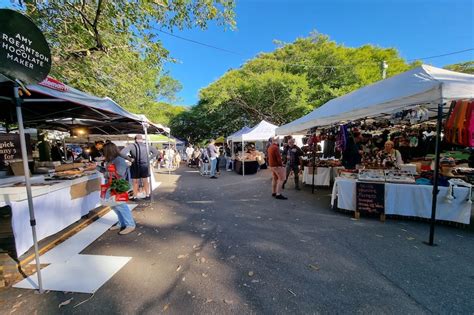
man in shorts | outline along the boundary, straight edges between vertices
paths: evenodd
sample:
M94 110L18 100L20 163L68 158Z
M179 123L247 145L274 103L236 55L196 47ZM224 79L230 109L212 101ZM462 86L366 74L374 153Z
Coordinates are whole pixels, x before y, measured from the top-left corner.
M123 149L122 148L121 155L126 156L130 155L133 160L132 164L130 168L130 172L133 183L133 195L132 200L137 199L139 188L139 181L142 180L145 193L145 199L148 200L150 199L150 185L149 181L150 173L150 168L149 161L157 157L158 152L153 146L149 146L151 156L147 159L147 150L146 145L143 141L143 136L139 134L135 136L135 143L129 145Z
M272 172L273 179L272 180L272 196L280 200L284 200L289 199L281 194L283 188L282 187L286 177L285 166L284 168L283 164L278 144L278 141L276 137L272 138L272 143L269 147L267 151L268 155L268 163Z

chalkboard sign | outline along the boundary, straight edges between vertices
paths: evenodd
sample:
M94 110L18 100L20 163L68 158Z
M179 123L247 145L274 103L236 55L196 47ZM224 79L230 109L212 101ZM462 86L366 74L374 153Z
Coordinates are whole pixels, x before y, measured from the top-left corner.
M20 138L19 134L0 134L0 164L3 166L9 162L16 160L21 160L22 158L21 153ZM27 148L28 160L32 159L32 152L30 144L30 139L28 134L25 135Z
M364 211L366 212L383 214L385 209L384 208L385 184L381 183L356 182L356 203L357 211L361 212Z

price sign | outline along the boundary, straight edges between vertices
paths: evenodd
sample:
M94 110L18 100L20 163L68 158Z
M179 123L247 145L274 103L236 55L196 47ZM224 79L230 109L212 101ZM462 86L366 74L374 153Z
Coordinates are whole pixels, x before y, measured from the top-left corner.
M17 160L21 160L22 158L21 154L20 137L18 134L0 134L0 165L4 165L12 161ZM32 153L30 145L30 139L28 134L25 135L26 140L26 144L28 152L28 159L32 159Z
M356 182L356 203L357 211L363 211L367 212L374 213L384 214L384 210L385 184L381 183Z

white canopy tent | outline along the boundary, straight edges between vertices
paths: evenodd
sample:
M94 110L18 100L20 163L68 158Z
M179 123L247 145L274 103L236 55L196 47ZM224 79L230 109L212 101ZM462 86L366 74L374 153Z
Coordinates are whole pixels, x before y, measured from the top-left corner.
M310 113L288 124L282 126L276 130L276 135L286 135L300 133L314 127L331 125L346 121L353 121L359 119L374 117L385 114L389 114L422 104L426 104L432 108L436 108L439 103L454 99L474 98L474 75L460 73L425 65L423 65L414 69L367 86L340 97L333 99Z
M261 122L249 130L240 134L241 135L233 136L232 139L234 141L267 141L271 137L275 136L275 130L279 127L263 120Z
M252 128L245 126L243 128L232 134L227 137L227 141L234 141L234 137L238 137L242 135L244 133L248 132Z
M429 245L434 245L434 229L436 214L438 187L438 177L440 153L440 138L443 112L445 102L457 99L469 99L474 98L474 75L459 73L426 65L422 66L378 82L332 100L307 115L277 129L276 133L280 135L292 134L306 130L310 128L330 125L367 118L382 116L423 104L432 109L437 109L437 124L436 151L433 190L431 222L430 227Z
M242 131L245 127L241 131L239 135L239 132L227 138L235 142L242 142L242 157L243 157L244 146L244 142L249 141L268 141L269 138L275 136L275 130L279 127L264 120L261 121L261 122L252 128L246 131ZM245 176L245 161L242 159L242 175Z

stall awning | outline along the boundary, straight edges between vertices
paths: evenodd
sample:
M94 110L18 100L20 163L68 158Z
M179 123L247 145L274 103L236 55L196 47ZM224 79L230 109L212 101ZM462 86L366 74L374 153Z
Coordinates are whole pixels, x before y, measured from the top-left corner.
M227 137L227 141L233 141L234 137L237 137L250 130L252 129L246 126L243 127L243 128L235 132Z
M90 133L112 133L110 134L137 132L142 130L143 117L131 113L120 106L110 98L101 98L87 94L49 77L39 84L26 86L32 95L23 97L23 117L25 126L36 128L54 128L60 130L68 130L79 127L88 128ZM0 112L0 120L8 124L16 124L17 120L13 98L13 83L0 77L0 104L2 108ZM160 128L152 127L158 132Z
M275 136L275 130L279 127L263 120L261 122L249 130L239 135L231 137L233 141L267 141L271 137Z
M276 135L286 135L300 133L313 127L330 125L345 121L349 121L389 114L418 105L426 104L434 108L440 102L455 99L474 98L474 75L459 73L426 65L422 66L362 88L340 97L333 99L310 113L288 124L282 126L276 130Z

